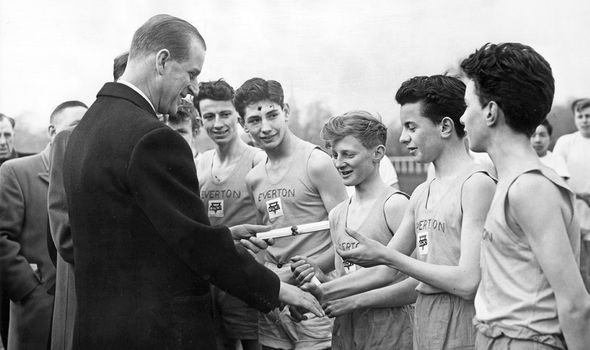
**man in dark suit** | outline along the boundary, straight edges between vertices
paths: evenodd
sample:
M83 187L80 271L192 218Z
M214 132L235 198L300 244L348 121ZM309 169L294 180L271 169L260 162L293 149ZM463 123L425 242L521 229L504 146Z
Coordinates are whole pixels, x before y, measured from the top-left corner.
M158 120L155 113L175 114L180 98L197 92L197 77L202 68L205 52L205 42L197 30L186 21L167 15L158 15L151 18L137 30L133 38L126 70L118 83L106 83L99 93L96 101L70 136L64 161L64 180L73 239L78 307L75 320L74 349L215 349L215 340L210 312L209 282L241 298L257 309L268 312L279 304L279 300L322 313L318 303L312 296L292 286L281 284L275 274L258 264L232 237L248 237L261 226L211 227L198 193L198 183L190 147L181 136Z
M10 320L7 348L12 350L25 349L46 349L48 345L53 301L53 296L47 293L55 284L55 267L50 259L47 243L47 194L50 145L36 155L6 161L0 168L0 279L3 288L10 299ZM56 133L80 119L85 110L78 105L61 104L50 117L49 135L51 142Z

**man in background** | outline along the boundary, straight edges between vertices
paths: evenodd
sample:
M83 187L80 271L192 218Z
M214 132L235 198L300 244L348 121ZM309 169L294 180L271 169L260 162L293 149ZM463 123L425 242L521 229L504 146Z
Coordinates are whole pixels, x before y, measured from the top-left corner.
M10 322L7 348L15 350L22 349L47 349L49 340L54 296L48 293L55 283L55 267L50 258L47 242L47 197L50 144L40 154L7 161L0 168L0 270L2 286L10 299ZM86 106L78 101L69 101L58 105L51 115L48 130L51 145L57 132L78 122L86 110Z

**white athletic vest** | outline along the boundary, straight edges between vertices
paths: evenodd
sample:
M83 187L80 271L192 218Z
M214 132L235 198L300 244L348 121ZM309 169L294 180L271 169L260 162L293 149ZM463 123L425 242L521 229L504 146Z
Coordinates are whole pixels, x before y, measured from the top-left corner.
M330 230L332 237L333 244L343 250L349 250L354 248L358 245L357 241L345 232L345 228L354 229L361 234L377 241L386 246L393 236L394 232L388 227L384 211L385 202L394 194L399 193L407 197L408 196L394 189L395 188L388 187L375 202L373 206L367 209L370 213L359 228L347 226L347 221L348 211L351 200L350 198L337 205L330 213ZM349 262L345 262L337 253L335 259L335 266L338 276L344 275L360 268L360 267Z
M252 193L255 204L262 217L262 224L270 224L274 228L286 227L327 220L328 215L318 191L311 182L307 173L309 159L312 151L318 147L308 142L301 141L291 161L290 168L283 177L274 183L269 180L264 162L253 168L250 175L253 179ZM276 239L274 244L264 251L264 261L281 266L288 263L290 258L295 255L304 255L310 257L317 255L331 248L329 229L313 233Z
M212 226L221 225L231 226L248 223L252 224L256 224L256 209L247 189L245 181L246 174L252 169L255 156L260 149L248 146L241 158L237 162L230 176L222 181L218 181L212 177L212 164L215 150L211 150L202 154L199 160L198 175L200 190L200 195L207 209L209 220Z
M538 172L555 184L561 191L569 196L570 204L573 208L574 196L562 179L554 172L544 167L525 169L506 179L502 179L497 187L485 225L481 249L481 262L482 270L481 281L475 298L476 318L476 326L480 332L493 337L503 334L511 338L531 339L560 348L564 348L560 335L562 333L559 324L555 296L533 253L525 235L522 231L514 232L508 225L506 217L506 200L509 188L520 175L530 172ZM567 233L574 253L579 262L580 240L579 224L574 216L567 225ZM542 221L550 218L537 218Z
M461 253L460 249L463 212L461 201L464 183L475 173L483 173L493 178L481 165L475 165L459 176L440 198L436 204L430 200L430 187L433 179L423 186L418 196L414 210L416 242L416 255L417 259L431 264L442 265L458 266ZM426 294L444 293L445 291L422 282L415 289L420 292Z

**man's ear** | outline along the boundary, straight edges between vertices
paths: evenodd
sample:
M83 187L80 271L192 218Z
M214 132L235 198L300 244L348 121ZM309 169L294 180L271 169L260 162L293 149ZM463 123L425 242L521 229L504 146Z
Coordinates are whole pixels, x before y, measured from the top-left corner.
M446 138L451 137L455 129L455 125L453 121L450 117L444 117L440 123L439 126L440 126L441 136L444 138Z
M373 162L378 163L379 163L386 153L386 147L383 145L378 145L375 149L373 153Z
M284 103L283 109L285 117L285 120L288 121L290 114L290 107L288 103Z
M162 49L156 53L156 68L157 72L159 75L163 75L165 69L165 65L170 61L170 54L168 50L166 49Z
M484 113L487 112L484 117L487 126L491 126L496 124L502 112L498 105L495 101L489 101L484 109Z
M51 141L54 137L56 133L56 130L54 125L50 124L48 127L48 135Z

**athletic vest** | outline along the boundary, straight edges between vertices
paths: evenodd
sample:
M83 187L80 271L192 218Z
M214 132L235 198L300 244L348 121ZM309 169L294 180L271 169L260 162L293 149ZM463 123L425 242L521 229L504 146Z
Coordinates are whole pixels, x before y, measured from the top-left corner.
M256 166L251 172L252 186L252 195L263 224L270 224L274 228L287 227L327 220L328 215L318 191L312 183L308 175L308 162L312 151L318 147L308 142L301 141L291 160L290 167L282 178L275 182L269 180L264 162ZM281 266L289 262L290 258L295 255L315 256L331 248L331 242L329 230L324 230L318 232L276 239L274 244L265 250L264 261Z
M248 223L252 224L256 224L256 210L253 202L248 192L245 180L246 174L252 170L255 156L260 149L248 146L244 153L236 163L229 177L221 181L215 180L212 175L212 166L215 153L215 150L210 150L200 155L198 177L200 188L200 196L206 206L210 222L212 226L219 225L231 226Z
M560 337L552 336L562 333L559 324L555 296L523 232L519 230L515 232L508 225L505 213L507 196L510 187L520 175L530 172L539 173L555 184L562 192L568 194L570 203L573 209L574 195L556 173L544 167L531 167L519 172L498 184L485 225L481 249L481 261L482 271L481 280L475 299L477 329L488 336L497 336L501 334L514 338L531 339L553 345L559 348L564 348ZM579 259L580 241L579 224L573 216L567 226L567 232L572 249L577 259ZM550 220L550 218L537 218L541 220Z
M483 173L493 178L489 173L478 164L458 175L456 180L446 190L436 203L429 199L431 185L435 178L431 180L420 189L414 210L417 260L436 265L443 265L458 266L461 252L461 235L463 215L463 210L461 202L464 184L470 177L477 173ZM420 282L416 290L425 294L445 293L445 291L425 283Z
M345 232L345 228L352 229L368 238L374 239L384 245L387 245L395 232L391 231L387 223L384 208L386 201L393 195L397 193L407 196L406 194L395 190L394 188L388 187L375 202L371 208L367 208L369 214L358 228L347 226L347 219L351 198L344 201L337 205L330 213L330 228L333 244L341 249L346 251L354 248L358 245L358 241L351 237ZM344 275L360 268L360 266L344 261L340 256L336 254L335 259L335 267L338 277Z

